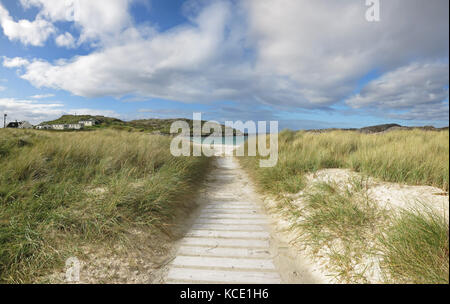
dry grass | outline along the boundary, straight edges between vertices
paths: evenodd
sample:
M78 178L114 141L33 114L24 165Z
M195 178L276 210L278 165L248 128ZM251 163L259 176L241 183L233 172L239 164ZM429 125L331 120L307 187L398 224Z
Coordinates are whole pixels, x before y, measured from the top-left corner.
M397 131L375 134L363 134L358 132L338 131L317 134L302 131L296 132L286 130L279 133L279 158L277 166L270 168L259 168L259 158L249 157L241 158L241 163L246 167L264 191L272 193L287 192L296 193L305 185L302 181L304 173L326 168L347 168L392 182L405 183L413 185L429 185L439 187L447 191L449 186L449 131L436 132L416 130Z
M331 272L343 282L369 282L365 273L371 261L382 259L382 269L386 282L407 283L448 283L448 223L442 216L430 213L416 212L405 212L398 216L388 213L380 208L368 198L363 182L349 181L348 188L340 189L336 185L322 183L313 187L306 187L305 174L326 168L349 168L355 171L387 181L417 185L429 185L439 187L448 192L449 186L449 131L434 132L417 130L398 131L374 134L362 134L358 132L338 131L323 133L294 132L285 130L279 134L279 162L274 168L259 168L259 157L244 157L239 160L255 181L262 192L275 196L279 202L279 212L290 219L299 236L299 241L311 249L314 255L325 254L330 262ZM297 193L304 190L301 200L301 208L291 203L287 193Z
M125 240L127 236L127 231L134 227L147 227L156 233L169 233L175 216L183 210L185 215L192 207L197 184L202 180L209 162L207 158L173 157L169 152L170 138L151 135L108 130L77 133L63 133L16 130L0 130L0 282L33 282L40 276L48 274L83 244L103 244Z

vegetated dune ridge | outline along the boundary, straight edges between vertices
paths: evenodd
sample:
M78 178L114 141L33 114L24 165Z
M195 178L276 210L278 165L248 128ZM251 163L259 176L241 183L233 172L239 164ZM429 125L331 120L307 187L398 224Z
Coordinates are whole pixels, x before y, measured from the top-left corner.
M275 168L258 168L258 158L244 157L239 160L262 192L266 194L266 206L278 220L280 230L284 231L287 240L301 252L306 252L338 282L363 283L387 282L402 283L448 283L448 184L449 156L448 151L449 131L434 132L419 130L399 130L390 132L370 134L353 131L332 131L323 133L282 131L280 135L279 162Z
M122 121L120 119L102 116L82 115L64 115L55 120L43 122L39 125L66 124L72 124L80 122L78 121L93 119L99 123L92 127L85 128L84 130L89 131L100 129L110 129L121 130L131 132L152 132L156 134L166 135L170 135L170 129L172 124L177 121L185 122L189 125L192 135L193 131L193 120L185 118L165 119L144 119L128 121ZM219 125L222 129L222 134L225 135L226 130L235 135L241 135L240 131L226 127L223 125ZM212 133L202 133L202 136L207 136ZM201 121L202 127L206 121Z
M151 282L153 274L164 264L171 242L180 233L172 229L175 222L189 214L195 204L197 186L202 180L211 160L203 157L174 157L169 153L170 137L108 130L88 132L50 132L0 129L0 281L6 283L43 282L62 282L64 278L64 261L70 257L76 257L82 262L81 281L98 283Z
M340 128L316 129L305 130L308 132L313 132L320 133L336 131L357 131L366 134L381 133L402 130L411 130L434 131L448 131L450 127L437 128L433 126L415 126L417 127L402 126L398 124L381 124L383 125L378 125L365 127L361 128L350 128L346 129Z

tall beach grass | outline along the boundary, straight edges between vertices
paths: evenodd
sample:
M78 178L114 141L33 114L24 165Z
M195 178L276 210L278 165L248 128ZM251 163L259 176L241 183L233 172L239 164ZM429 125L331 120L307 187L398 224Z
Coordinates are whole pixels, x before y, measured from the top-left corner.
M194 205L194 195L208 167L209 159L201 157L174 157L169 153L170 138L154 135L106 130L90 132L59 133L18 130L0 130L0 282L33 282L40 276L47 274L64 261L74 248L81 244L100 244L126 238L127 232L134 227L146 227L155 233L169 233L176 215L187 214Z
M448 221L442 215L424 211L404 211L400 215L384 210L368 198L365 185L349 181L347 190L340 189L336 185L322 183L306 187L305 173L327 168L347 168L385 181L417 185L430 185L449 191L449 131L440 132L416 130L396 131L374 134L366 134L348 131L335 131L323 133L295 132L286 130L279 133L279 163L273 168L259 168L259 157L243 157L239 160L262 192L275 196L278 201L279 213L290 219L301 243L311 249L314 254L325 254L329 261L331 271L340 281L352 283L369 281L366 270L371 267L366 261L380 259L383 281L391 283L408 283L449 284ZM288 193L300 193L300 203L293 204Z
M239 160L247 168L262 190L273 193L286 192L294 193L299 191L304 184L302 180L304 173L326 168L348 168L391 182L405 183L413 185L429 185L439 187L448 192L449 184L449 131L443 131L437 132L416 130L394 131L385 133L369 134L347 131L335 131L323 133L316 133L301 131L296 132L285 130L279 134L279 155L278 164L272 168L260 168L258 158L252 157L244 157Z
M389 275L388 280L392 282L423 284L449 284L449 234L448 223L443 216L441 216L428 209L423 210L405 210L394 220L392 224L385 233L379 236L380 250L383 255L383 260L382 265Z

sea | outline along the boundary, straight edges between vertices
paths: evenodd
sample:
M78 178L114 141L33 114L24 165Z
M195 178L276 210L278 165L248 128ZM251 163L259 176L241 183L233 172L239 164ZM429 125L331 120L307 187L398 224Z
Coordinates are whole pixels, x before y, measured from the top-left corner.
M215 143L222 144L224 144L238 146L244 143L248 138L247 134L244 136L229 136L215 137L214 139ZM199 143L203 144L207 137L191 137L190 140L195 143Z

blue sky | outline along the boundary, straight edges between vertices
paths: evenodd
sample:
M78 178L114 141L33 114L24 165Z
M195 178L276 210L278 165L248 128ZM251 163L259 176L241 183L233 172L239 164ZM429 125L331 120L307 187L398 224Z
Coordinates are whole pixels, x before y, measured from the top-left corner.
M286 0L220 0L216 1L180 0L153 1L149 0L19 0L0 0L0 114L5 111L10 119L27 120L36 123L66 114L99 114L124 119L192 117L192 112L202 112L204 119L224 120L278 120L281 128L301 129L306 128L355 127L394 122L404 125L448 126L448 43L448 0L417 0L381 1L380 22L369 22L364 18L368 8L363 0L330 1Z

